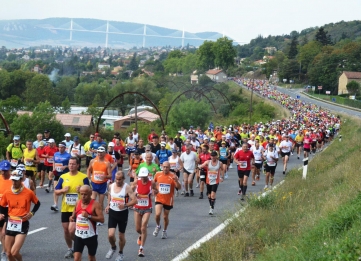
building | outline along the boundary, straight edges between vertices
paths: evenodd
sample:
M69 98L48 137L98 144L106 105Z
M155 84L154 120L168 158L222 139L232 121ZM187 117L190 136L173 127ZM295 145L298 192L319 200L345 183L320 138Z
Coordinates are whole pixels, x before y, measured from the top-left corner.
M348 94L348 91L346 87L347 84L352 81L355 81L361 84L361 72L352 72L344 71L339 78L338 91L338 95L344 94Z
M198 75L196 75L192 74L191 77L191 84L193 85L194 84L198 84Z
M224 70L218 69L212 69L208 71L207 70L206 74L212 81L219 82L223 82L227 81L227 76L225 72L222 71Z
M114 121L114 131L115 131L128 128L131 124L135 123L135 114L131 114ZM146 110L137 113L137 120L140 121L147 123L153 122L159 118L159 115L153 113Z
M107 68L110 68L110 65L107 63L99 63L98 65L98 69L101 70L103 70Z

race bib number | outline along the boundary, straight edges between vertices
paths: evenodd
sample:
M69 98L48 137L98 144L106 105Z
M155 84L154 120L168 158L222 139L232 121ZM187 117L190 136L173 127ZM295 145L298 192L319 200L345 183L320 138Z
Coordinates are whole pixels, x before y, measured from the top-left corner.
M217 172L209 171L208 174L209 184L212 185L216 184L217 180L218 173Z
M14 159L11 159L11 163L10 161L11 166L16 167L18 164L18 160Z
M74 193L70 193L65 195L65 200L66 204L72 206L76 205L76 203L78 199L78 194Z
M62 163L55 163L55 168L57 172L62 172L63 171L63 167L62 169L63 165Z
M25 165L28 166L32 166L33 165L33 161L31 161L26 159L25 161Z
M17 217L9 217L8 220L7 225L7 229L8 231L21 232L22 228L22 219Z
M148 175L148 179L151 180L153 179L153 177L152 173L149 173Z
M45 161L45 159L43 158L39 158L39 162L42 163L46 162Z
M54 163L54 158L52 157L50 157L47 159L48 163Z
M97 181L103 182L104 180L104 172L98 171L94 171L94 180Z
M73 155L76 155L80 152L78 151L80 150L76 149L73 148L71 152Z
M121 210L119 208L120 205L124 205L125 203L125 199L123 198L112 197L111 201L110 202L110 208L114 209L112 210L117 210L117 211Z
M90 229L88 221L86 218L77 217L76 224L76 228L75 235L81 238L87 238L91 236L90 233Z
M176 165L178 165L174 162L171 162L170 164L170 168L174 170L175 168L176 170Z
M205 178L205 175L200 175L200 178L203 179Z
M247 168L248 164L247 166L247 161L240 161L240 168Z
M159 186L159 193L162 194L169 194L171 189L171 185L169 184L160 183Z
M148 207L149 205L149 196L147 195L139 195L138 193L137 198L138 202L137 205L143 207Z

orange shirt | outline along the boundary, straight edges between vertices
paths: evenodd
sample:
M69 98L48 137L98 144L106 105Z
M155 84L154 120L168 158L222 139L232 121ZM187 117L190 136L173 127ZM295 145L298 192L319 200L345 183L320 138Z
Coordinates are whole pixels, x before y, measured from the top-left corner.
M217 141L223 140L222 139L223 133L220 131L216 132L215 133L215 137Z
M92 181L93 182L97 184L102 184L105 182L107 182L107 178L104 178L108 175L107 170L108 170L107 166L106 161L101 162L96 158L93 163L92 167L93 171L91 179Z
M5 192L6 191L11 189L12 185L12 181L9 179L5 180L3 176L4 175L0 175L0 202L2 197Z
M165 174L162 172L157 172L155 175L154 180L157 184L157 188L159 192L156 194L155 201L165 205L172 206L173 206L174 196L174 190L176 185L176 181L173 178L176 176L173 174Z
M33 191L24 187L22 191L18 194L14 194L11 190L7 190L3 195L0 204L3 208L4 207L8 206L8 213L9 217L22 217L29 213L30 212L31 202L35 203L34 204L38 203L38 199L34 193Z
M111 165L115 162L114 161L113 157L109 154L105 154L104 159L105 157L105 160L109 161ZM95 159L97 159L98 161L99 157L97 155Z

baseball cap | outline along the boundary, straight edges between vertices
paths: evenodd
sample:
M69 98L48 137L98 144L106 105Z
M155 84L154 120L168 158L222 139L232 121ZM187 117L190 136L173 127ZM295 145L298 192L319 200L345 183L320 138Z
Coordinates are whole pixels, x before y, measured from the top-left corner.
M205 137L204 140L209 140L209 138L207 137Z
M73 140L76 141L80 140L79 139L79 137L78 136L74 136Z
M221 144L226 144L226 142L224 141L222 141Z
M13 139L14 140L20 140L20 136L19 135L15 135Z
M141 167L143 168L140 168L138 175L138 177L148 177L149 171L146 167Z
M192 124L190 127L191 128L193 128Z
M48 142L51 143L55 143L55 140L53 139L49 139Z
M151 146L150 145L146 145L145 148L146 152L148 149L150 151L151 150Z
M97 152L105 152L106 151L104 147L103 146L99 146L101 147L98 147Z
M108 146L114 147L115 146L114 142L110 142L109 141Z
M135 150L134 153L136 155L140 155L140 152L137 150Z
M51 131L47 129L46 130L45 128L44 133L49 133Z
M5 171L10 169L10 162L6 160L4 160L0 162L0 170Z
M10 180L20 180L23 176L23 171L21 170L15 169L17 170L12 171L12 172L10 176Z
M215 138L213 137L212 136L211 141L215 141Z
M218 156L217 152L216 151L212 151L210 155L213 156Z
M64 142L60 142L58 146L61 147L66 147L66 143Z
M69 133L67 133L63 136L66 137L71 137L71 134Z
M177 153L177 150L176 149L172 149L172 153Z
M39 144L39 146L44 146L44 142L42 141L40 141Z
M161 142L161 146L164 146L165 148L166 144L165 142Z

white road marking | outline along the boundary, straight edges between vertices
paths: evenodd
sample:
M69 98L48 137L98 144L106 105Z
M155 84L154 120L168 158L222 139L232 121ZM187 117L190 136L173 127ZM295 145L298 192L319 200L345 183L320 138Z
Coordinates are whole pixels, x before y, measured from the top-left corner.
M47 187L48 185L49 184L45 184L44 186L43 184L43 187ZM38 186L36 188L38 189L42 187Z
M173 261L179 261L183 260L188 257L190 252L200 247L201 245L209 240L222 231L232 220L236 218L242 213L246 210L246 206L238 211L230 218L226 220L213 230L196 242L172 260ZM258 198L264 197L265 196L269 193L273 191L272 190L268 190L260 195ZM284 180L281 181L281 182L274 187L274 189L283 184Z
M33 234L40 231L47 229L47 227L41 227L41 228L33 230L29 232L28 231L28 235ZM1 241L0 244L1 246Z

